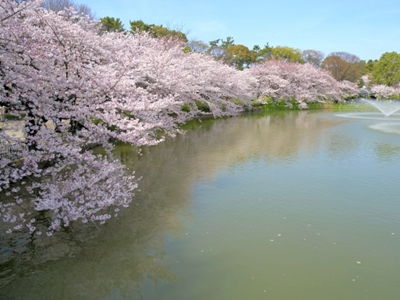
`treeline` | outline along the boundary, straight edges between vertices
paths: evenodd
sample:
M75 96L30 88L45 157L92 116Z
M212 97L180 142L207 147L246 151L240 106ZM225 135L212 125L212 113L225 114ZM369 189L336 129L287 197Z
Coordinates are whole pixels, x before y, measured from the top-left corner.
M346 52L339 51L330 53L327 55L320 51L312 49L301 50L287 46L271 46L267 43L262 47L255 45L251 48L241 44L236 44L233 37L220 38L212 41L206 42L199 40L189 40L184 32L180 29L172 29L162 25L148 24L141 20L129 21L130 29L125 29L120 19L108 16L99 19L102 25L102 32L124 32L132 34L146 32L155 38L161 38L166 37L176 39L185 43L184 52L196 52L210 54L216 59L221 61L240 70L247 68L257 63L268 60L279 60L304 64L307 63L326 70L338 81L347 81L355 83L360 87L366 86L371 87L376 84L394 87L400 83L400 54L396 52L387 52L383 54L379 60L361 60L357 55ZM77 4L71 0L45 0L43 4L45 8L57 11L63 10L67 7L74 7L78 12L86 14L93 18L95 15L87 5Z
M268 60L278 60L303 64L308 63L328 71L337 81L349 81L355 83L361 88L367 84L381 84L389 86L397 86L400 82L400 54L396 52L388 52L383 54L379 60L361 60L357 55L345 52L333 52L326 56L323 52L311 49L303 50L298 49L287 46L271 46L267 43L263 48L255 44L251 50L245 45L235 43L234 38L230 36L224 39L217 39L207 43L199 40L188 40L186 35L182 31L169 29L161 25L147 24L140 20L130 22L130 33L141 32L147 31L154 37L167 37L179 39L186 44L184 51L188 51L210 54L216 59L221 61L240 70L247 68L257 63ZM100 19L103 26L101 30L110 31L126 32L120 19L111 17L105 17Z

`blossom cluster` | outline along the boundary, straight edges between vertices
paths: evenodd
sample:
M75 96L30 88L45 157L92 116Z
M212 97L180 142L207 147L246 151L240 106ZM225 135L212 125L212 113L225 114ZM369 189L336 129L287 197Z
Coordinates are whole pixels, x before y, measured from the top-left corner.
M371 93L372 93L378 98L389 98L396 97L397 100L400 96L400 86L389 86L378 84L380 85L373 85L371 88Z
M256 98L267 96L271 98L275 101L283 100L287 101L296 100L300 107L306 107L306 102L320 102L328 99L332 100L339 99L345 94L343 83L339 83L326 71L311 64L303 64L279 60L269 60L258 64L244 72L256 79L253 89Z

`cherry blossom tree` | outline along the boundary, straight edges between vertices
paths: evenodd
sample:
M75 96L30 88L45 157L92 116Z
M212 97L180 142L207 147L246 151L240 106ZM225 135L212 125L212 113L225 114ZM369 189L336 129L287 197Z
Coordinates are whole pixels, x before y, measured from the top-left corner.
M341 81L339 81L338 84L339 87L341 92L341 99L357 98L360 94L360 90L356 83L345 80Z
M255 97L259 99L265 96L269 97L275 101L284 100L288 103L294 99L301 108L307 108L306 102L320 102L326 99L339 99L342 94L338 82L329 74L325 71L310 64L303 64L277 60L270 60L255 65L249 69L244 71L256 79L256 85L253 87L256 94Z
M379 85L373 85L371 88L371 93L375 95L378 98L392 98L399 99L400 95L400 86L390 86L378 84Z
M203 112L196 107L196 100L200 100L207 104L214 116L233 115L244 109L230 100L234 98L249 99L249 80L234 69L216 61L211 57L197 53L186 54L180 41L165 38L154 39L145 34L99 33L101 24L71 9L56 12L42 8L40 0L22 1L2 0L0 6L0 105L5 106L9 113L19 118L22 125L23 138L16 138L4 131L0 132L1 143L11 149L11 155L3 155L0 159L0 213L3 221L11 223L8 232L27 228L32 233L41 234L44 230L49 235L75 221L102 223L118 212L119 206L129 206L138 181L112 156L113 141L121 141L138 145L154 145L179 132L178 125ZM47 220L38 227L38 218ZM100 148L105 153L101 155L94 150ZM181 109L184 104L188 106L186 110Z
M371 77L367 75L363 75L365 76L362 76L362 79L365 84L365 86L369 88L371 94L378 98L386 98L399 99L400 97L400 85L389 86L382 84L372 84L370 78Z
M361 75L361 80L363 81L365 86L368 87L370 86L371 80L369 75L363 75L362 77Z

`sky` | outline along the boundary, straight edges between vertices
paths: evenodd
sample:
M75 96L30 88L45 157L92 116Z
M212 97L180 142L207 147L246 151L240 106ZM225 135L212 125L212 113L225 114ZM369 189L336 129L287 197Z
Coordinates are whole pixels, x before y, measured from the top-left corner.
M108 16L120 19L124 25L126 30L130 28L129 21L141 20L148 24L162 25L171 29L177 29L187 34L188 40L200 40L207 43L220 38L225 39L229 36L233 37L235 44L242 44L251 49L255 45L286 46L302 50L312 49L323 52L326 56L333 52L346 52L357 55L362 60L377 59L385 52L400 52L400 0L332 0L328 1L320 0L281 0L277 1L267 0L196 0L74 0L78 4L85 4L91 8L97 18Z

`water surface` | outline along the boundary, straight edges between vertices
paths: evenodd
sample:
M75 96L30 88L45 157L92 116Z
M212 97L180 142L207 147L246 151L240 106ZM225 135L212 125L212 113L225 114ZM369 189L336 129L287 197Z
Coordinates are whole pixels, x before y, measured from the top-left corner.
M137 156L135 148L119 144L115 154L142 179L140 189L129 208L98 229L78 226L50 238L43 237L32 240L27 236L16 236L2 240L2 254L0 299L304 299L398 299L400 292L398 272L400 268L400 187L398 183L400 172L400 136L397 116L381 120L380 116L366 117L307 111L258 114L220 120L204 120L189 128L186 134L154 147L144 148L142 156Z

